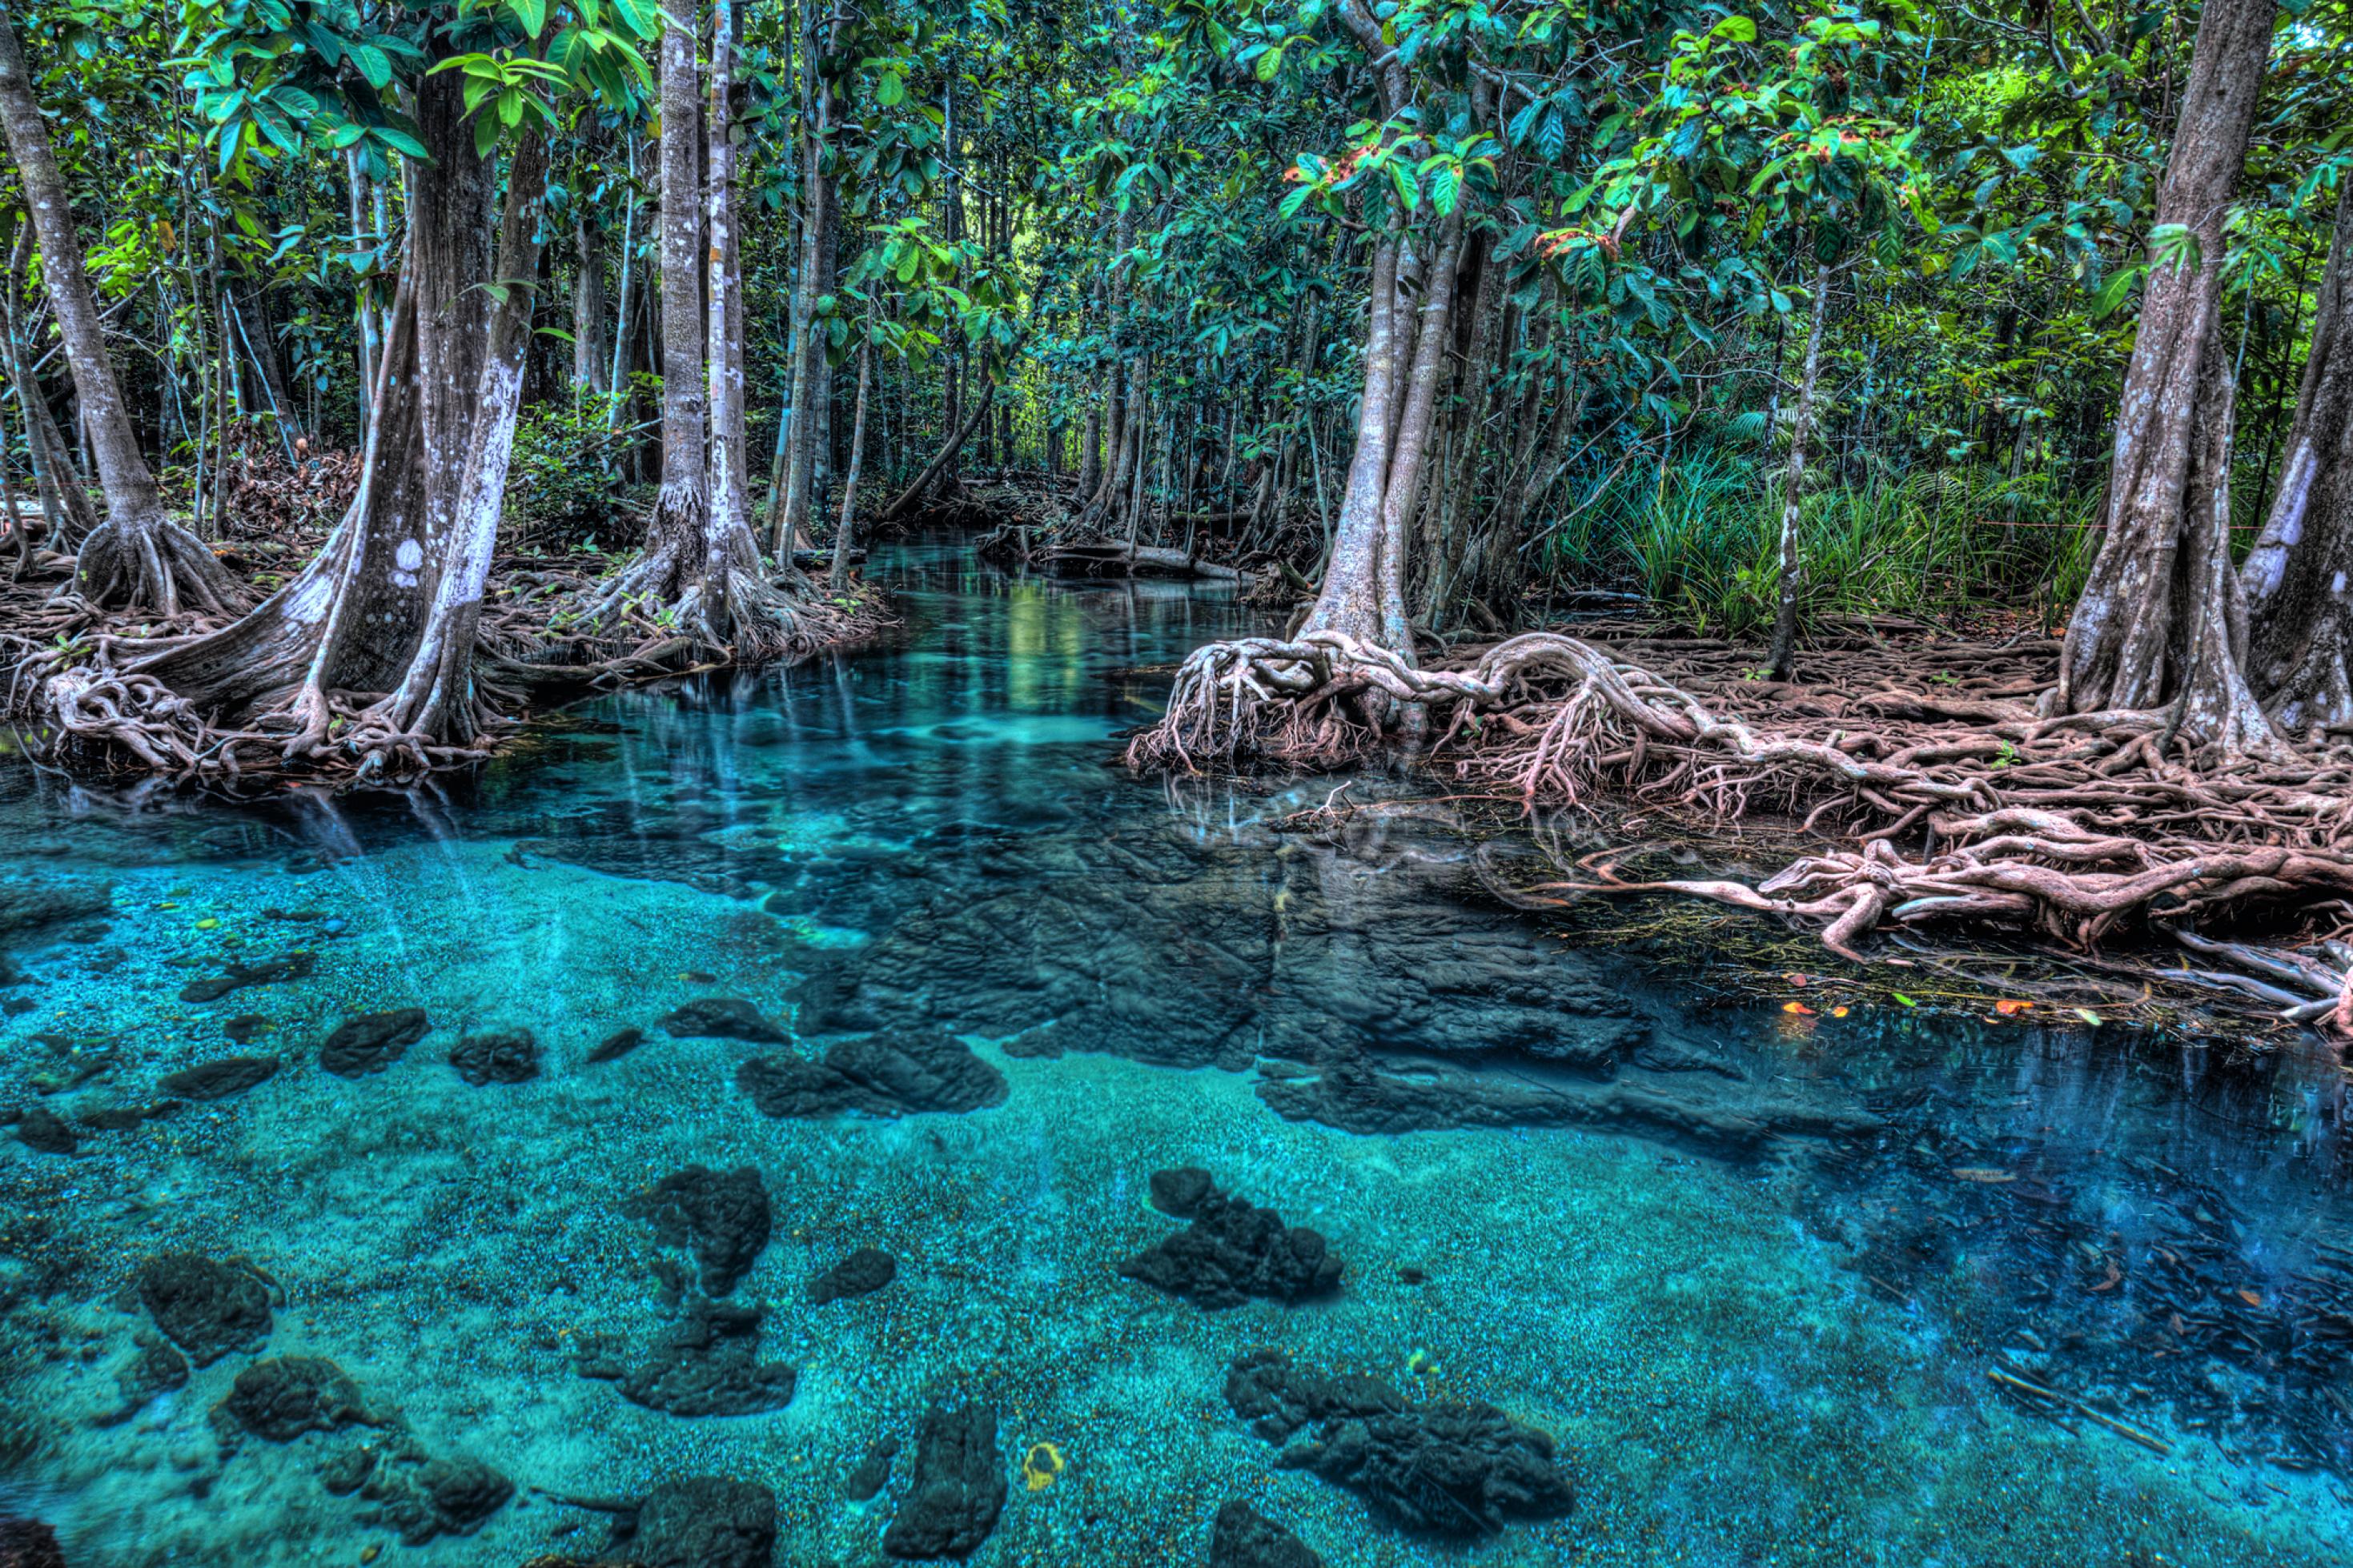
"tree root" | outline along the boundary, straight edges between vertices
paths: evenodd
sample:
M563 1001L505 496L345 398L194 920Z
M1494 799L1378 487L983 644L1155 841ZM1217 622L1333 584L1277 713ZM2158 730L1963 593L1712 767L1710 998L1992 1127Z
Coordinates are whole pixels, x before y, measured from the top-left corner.
M0 622L0 716L28 725L25 748L44 762L89 769L147 772L235 792L272 788L295 779L332 784L399 784L482 761L519 725L533 700L620 684L800 657L871 635L892 623L878 599L816 600L739 570L724 583L734 639L716 644L691 630L703 621L691 602L662 616L550 562L501 562L478 628L471 686L461 712L434 708L428 721L406 720L397 695L329 688L298 646L278 646L267 682L238 687L236 700L208 708L205 689L177 689L166 678L171 656L220 627L217 619L184 614L161 626L142 622L137 637L120 635L121 615L69 595L39 601L28 587L10 591ZM240 672L258 668L258 653L234 661ZM603 604L614 605L593 625L587 618Z
M84 540L78 556L74 589L82 598L98 606L143 607L168 617L188 610L220 616L233 615L251 602L248 595L203 542L188 530L165 518L155 517L143 529L127 530L111 521L100 524Z
M1836 823L1841 847L1799 858L1756 885L1725 879L1621 880L1606 856L1586 857L1574 877L1525 890L1539 898L1674 893L1778 915L1817 928L1832 952L1860 961L1862 939L1883 928L1957 921L2031 931L2083 950L2122 928L2168 925L2353 891L2353 749L2168 760L2167 714L2122 711L2038 718L2032 681L2010 669L2007 686L1900 684L1887 678L1898 661L1881 652L1844 691L1715 679L1716 703L1597 646L1549 632L1516 636L1485 649L1467 668L1416 669L1388 651L1330 632L1290 639L1248 639L1198 648L1180 668L1166 716L1129 742L1130 765L1189 770L1260 759L1291 764L1345 762L1389 742L1385 729L1361 717L1368 704L1418 706L1442 725L1426 761L1458 780L1506 786L1526 805L1589 807L1608 797L1720 821L1779 813L1813 836ZM1970 668L1958 650L1938 650L1940 668Z

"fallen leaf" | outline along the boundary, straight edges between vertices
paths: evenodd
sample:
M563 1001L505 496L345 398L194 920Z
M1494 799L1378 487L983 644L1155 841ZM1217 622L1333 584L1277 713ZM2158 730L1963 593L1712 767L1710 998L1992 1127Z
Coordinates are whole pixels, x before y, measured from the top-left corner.
M1801 973L1790 972L1782 976L1790 986L1802 988L1810 984L1810 977Z
M2014 1016L2031 1008L2032 1001L2011 998L2000 998L1994 1003L1995 1013L2006 1016Z
M2263 1304L2263 1299L2259 1291L2242 1289L2236 1292L2237 1297L2247 1305L2253 1308L2261 1308Z
M1815 1011L1801 1003L1794 1000L1784 1004L1782 1011L1788 1014L1810 1016Z
M1995 1168L1980 1167L1956 1167L1949 1173L1957 1179L1978 1184L1994 1184L2010 1183L2016 1180L2015 1173Z
M2073 1010L2077 1016L2085 1024L2094 1026L2100 1026L2104 1022L2101 1016L2091 1009L2078 1006Z
M1848 1006L1841 1005L1831 1008L1831 1016L1834 1018L1842 1018L1849 1016L1850 1010Z
M2089 1288L2094 1292L2105 1292L2112 1289L2120 1282L2122 1276L2120 1268L2114 1258L2105 1259L2106 1274L2103 1281Z
M1917 1004L1909 996L1900 993L1894 993L1893 999L1898 1004L1907 1008L1916 1007Z

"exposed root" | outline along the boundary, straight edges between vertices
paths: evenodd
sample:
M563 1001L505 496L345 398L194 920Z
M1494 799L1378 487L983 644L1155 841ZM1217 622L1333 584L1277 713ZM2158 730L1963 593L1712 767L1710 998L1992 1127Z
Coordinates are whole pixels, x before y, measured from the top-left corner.
M75 592L96 606L143 607L168 617L186 610L222 616L234 614L251 601L249 595L199 538L169 519L156 517L142 529L126 529L111 521L98 526L82 543L77 561Z
M1256 757L1294 763L1344 761L1386 742L1383 731L1353 716L1368 694L1419 707L1444 724L1430 759L1460 780L1506 785L1531 805L1594 805L1604 796L1719 821L1782 813L1812 834L1838 826L1841 847L1801 858L1756 885L1725 879L1621 880L1605 857L1588 857L1574 878L1525 890L1535 897L1683 893L1814 925L1833 952L1860 960L1862 939L1884 927L1960 921L2029 930L2084 949L2122 927L2194 922L2211 916L2353 892L2353 750L2167 759L2168 715L2120 711L2038 719L2027 690L1948 697L1874 682L1787 703L1788 689L1755 683L1757 718L1704 701L1683 686L1587 642L1546 632L1515 637L1486 649L1466 668L1415 669L1388 651L1328 632L1293 640L1251 639L1198 648L1180 668L1166 717L1130 742L1131 764L1190 769Z
M216 618L186 615L140 628L169 635L125 637L111 629L119 618L71 595L37 601L26 588L11 594L1 637L0 714L30 725L22 741L36 756L65 765L151 772L232 790L268 788L290 780L396 784L484 761L537 702L588 689L797 657L871 635L892 622L875 597L822 601L740 569L725 575L723 599L733 639L713 641L700 584L666 614L550 562L501 562L477 628L470 679L386 692L346 690L328 684L317 656L329 628L326 616L279 620L216 657L223 626Z

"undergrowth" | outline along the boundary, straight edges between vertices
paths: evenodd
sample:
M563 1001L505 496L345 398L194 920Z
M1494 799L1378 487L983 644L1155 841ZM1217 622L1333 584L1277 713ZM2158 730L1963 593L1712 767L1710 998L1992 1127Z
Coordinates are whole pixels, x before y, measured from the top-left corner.
M1802 546L1808 576L1800 604L1803 616L1897 615L1941 617L1989 605L2036 609L2047 619L2063 616L2080 591L2096 547L2093 493L2061 493L2043 477L1950 469L1900 475L1872 468L1853 483L1810 483L1802 499ZM1715 452L1565 489L1556 525L1544 541L1539 570L1555 581L1622 588L1705 634L1750 637L1771 625L1778 587L1779 478L1741 457Z

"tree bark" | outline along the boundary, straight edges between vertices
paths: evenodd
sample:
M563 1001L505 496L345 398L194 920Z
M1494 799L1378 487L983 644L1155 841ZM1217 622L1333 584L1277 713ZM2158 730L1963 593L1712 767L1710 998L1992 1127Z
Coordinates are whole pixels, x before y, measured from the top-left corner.
M611 359L607 336L608 308L599 230L589 224L585 216L575 216L573 234L575 267L573 309L573 385L582 392L598 395L610 390Z
M828 589L837 596L846 592L849 586L850 559L855 544L855 508L861 470L871 370L872 348L871 339L861 340L858 359L858 377L849 447L842 489L842 499L828 578Z
M2249 668L2258 693L2279 726L2290 732L2353 727L2353 176L2342 179L2333 236L2280 481L2267 521L2241 573L2253 633Z
M1804 484L1831 283L1831 268L1818 263L1815 273L1809 331L1796 403L1790 422L1790 449L1781 485L1778 548L1779 577L1774 628L1767 660L1768 678L1780 682L1788 679L1804 585L1800 530Z
M75 584L93 604L144 606L169 616L187 608L227 614L244 598L243 592L199 539L166 516L152 473L140 450L126 405L106 353L100 319L89 284L65 187L12 23L0 10L0 126L16 166L43 258L42 277L61 336L107 507L108 518L81 542Z
M2219 318L2225 217L2241 173L2262 89L2274 16L2274 0L2208 0L2199 22L2189 83L2184 95L2156 214L2158 226L2179 226L2195 238L2196 256L2167 259L2153 242L2134 352L2122 391L2107 498L2105 540L2068 627L2052 706L2063 713L2179 705L2180 730L2227 752L2272 744L2273 734L2243 673L2243 646L2231 646L2232 627L2244 626L2235 575L2212 569L2211 528L2226 545L2230 381Z
M848 10L836 4L823 20L821 31L812 37L813 103L802 145L804 199L798 279L793 295L789 343L794 355L786 416L783 489L780 500L772 500L771 550L782 560L810 536L818 455L819 384L826 380L826 343L817 326L817 303L830 288L831 229L835 222L836 178L823 168L839 96L829 71L849 18Z

